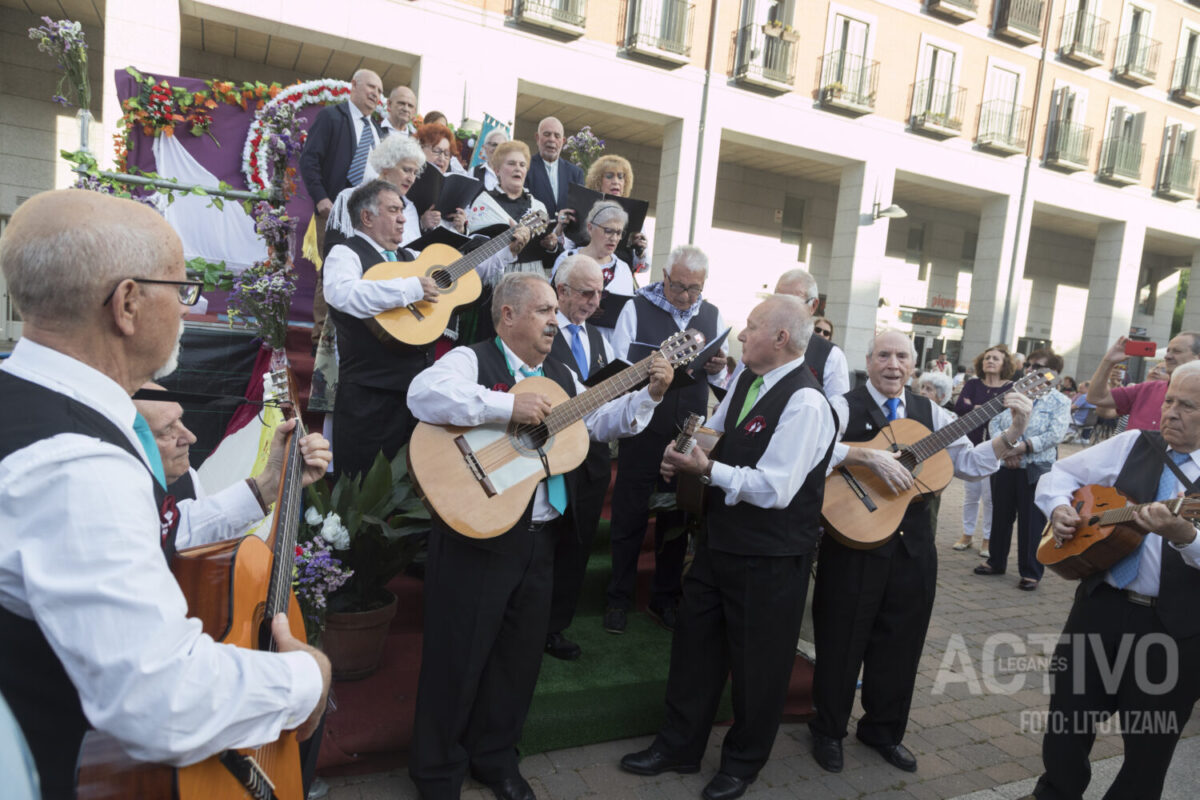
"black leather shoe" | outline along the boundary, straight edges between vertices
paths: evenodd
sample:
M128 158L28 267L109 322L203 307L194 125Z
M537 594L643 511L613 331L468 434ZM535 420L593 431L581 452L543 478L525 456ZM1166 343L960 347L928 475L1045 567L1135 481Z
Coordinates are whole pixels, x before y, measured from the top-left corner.
M625 609L613 608L608 608L605 612L602 623L604 630L612 634L621 634L625 632L627 621Z
M718 772L702 791L702 797L708 800L731 800L742 796L746 791L747 787L755 781L756 777L741 778L722 772Z
M528 782L519 775L508 777L496 783L488 785L498 800L536 800L536 796Z
M897 768L907 772L915 772L917 768L917 761L914 755L902 744L886 745L875 745L866 743L878 752L884 759Z
M812 753L815 761L825 770L832 773L842 772L843 767L843 749L841 739L835 738L812 732Z
M579 659L582 652L581 648L577 643L570 641L561 632L549 634L545 644L545 653L559 659L571 661Z
M667 605L661 608L656 608L653 606L647 606L647 613L655 622L668 631L674 631L677 623L677 611L675 605Z
M648 776L655 776L667 771L673 771L680 774L690 774L698 772L700 767L699 763L690 763L671 759L664 754L651 747L641 751L625 755L621 760L619 765L622 770L633 774Z

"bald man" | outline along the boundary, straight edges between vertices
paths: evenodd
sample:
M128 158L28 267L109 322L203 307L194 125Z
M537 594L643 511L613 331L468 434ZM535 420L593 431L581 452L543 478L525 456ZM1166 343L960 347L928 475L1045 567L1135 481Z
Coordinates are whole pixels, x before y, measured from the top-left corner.
M408 86L396 86L389 95L387 103L387 116L381 124L387 135L398 133L405 136L412 136L415 132L415 127L412 123L412 119L416 112L417 100L415 93Z
M0 244L0 266L24 322L23 337L0 370L0 637L0 692L11 703L36 759L44 798L74 798L75 763L83 734L90 726L110 735L135 760L187 765L230 748L253 747L276 741L284 730L300 728L301 739L310 735L324 709L330 678L328 658L294 639L282 614L271 625L278 653L216 644L188 614L188 603L167 566L179 516L164 488L151 434L129 399L135 390L176 360L183 313L199 296L200 282L187 280L181 243L169 225L148 206L88 191L70 190L38 194L16 210ZM225 539L254 519L216 515L191 528L192 544ZM308 437L301 442L307 484L323 475L329 459L328 446ZM89 268L81 271L71 253L89 252ZM263 512L247 486L241 486L255 515ZM282 458L282 433L271 447Z
M831 399L842 395L850 390L848 366L844 351L829 340L814 332L805 351L805 363L821 385L826 396ZM812 316L816 315L820 300L817 282L807 270L797 268L786 272L778 278L775 293L795 296L801 299Z

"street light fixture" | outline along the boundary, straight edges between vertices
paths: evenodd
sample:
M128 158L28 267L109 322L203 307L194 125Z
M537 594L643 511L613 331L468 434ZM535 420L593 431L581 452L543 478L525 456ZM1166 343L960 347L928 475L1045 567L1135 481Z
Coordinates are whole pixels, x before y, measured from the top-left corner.
M877 220L881 218L894 219L904 218L908 216L906 211L898 205L893 204L881 209L880 202L876 200L873 206L873 220Z

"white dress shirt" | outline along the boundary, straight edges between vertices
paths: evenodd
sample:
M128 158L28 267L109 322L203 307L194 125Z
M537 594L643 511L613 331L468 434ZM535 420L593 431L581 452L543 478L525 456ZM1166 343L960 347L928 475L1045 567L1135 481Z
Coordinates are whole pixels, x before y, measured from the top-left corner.
M470 347L456 347L413 379L408 392L408 407L419 420L432 424L474 427L485 424L505 424L511 419L514 402L514 394L493 390L478 384L478 358ZM637 434L648 424L658 403L651 398L647 386L638 391L623 395L601 406L583 418L591 439L597 441L607 441ZM549 503L543 480L538 485L534 499L533 521L551 520L559 514ZM524 379L520 367L526 366L505 343L504 353L513 372L513 385ZM587 390L573 371L577 395Z
M842 396L850 390L847 364L844 352L835 345L827 358L824 373L823 393L831 401ZM726 384L730 390L734 387L744 368L744 364L739 361L733 373ZM844 430L845 426L843 413L839 412L840 427ZM845 407L842 401L841 409Z
M558 168L560 159L558 157L553 161L546 161L543 159L551 190L557 204L561 204L566 198L559 198L559 187L557 177Z
M572 343L573 335L566 326L573 323L559 310L556 314L558 322L559 334L570 348ZM588 326L586 322L580 324L579 334L584 352L590 365L592 358L591 345L588 333ZM595 326L597 331L601 333L601 340L604 351L605 364L611 363L614 359L612 348L608 341L602 336L605 329ZM575 372L577 364L573 363L565 364Z
M1049 520L1054 509L1061 505L1072 505L1072 492L1086 485L1112 486L1140 435L1140 431L1127 431L1059 461L1039 481L1036 489L1035 502ZM1157 597L1159 593L1159 583L1163 538L1155 533L1147 533L1144 542L1136 578L1123 588L1148 596ZM1200 535L1191 544L1181 547L1166 543L1179 551L1185 563L1192 568L1200 569ZM1180 467L1186 477L1194 483L1200 476L1200 450L1196 450ZM1106 574L1105 580L1112 584L1110 576Z
M834 418L828 402L816 390L804 388L793 393L782 413L765 451L754 467L734 467L714 461L711 473L711 485L725 491L725 504L731 506L743 501L762 508L783 509L791 502L812 469L818 465L837 433ZM765 397L779 381L794 370L805 366L802 356L764 374L757 399ZM727 429L727 414L733 414L735 424L741 409L729 409L734 393L732 385L707 426L722 433Z
M0 605L23 618L35 619L79 692L82 708L91 725L114 736L134 759L186 765L228 748L257 746L277 739L281 731L297 727L308 717L320 697L322 682L317 662L305 652L277 654L219 644L203 633L200 620L187 617L187 602L164 560L151 476L144 465L123 449L90 437L68 432L37 442L0 461ZM136 412L128 393L107 376L70 357L25 339L18 344L2 369L66 395L102 413L137 444L132 427ZM191 543L221 538L226 531L200 528L206 524L193 513Z
M629 361L629 349L633 344L643 344L657 347L660 343L645 342L639 343L636 339L638 325L636 303L631 300L625 304L619 316L610 341L613 353L622 360ZM686 331L695 315L677 310L670 316L680 331ZM723 368L719 373L707 375L709 384L719 387L723 387L728 376L728 368ZM716 323L717 336L727 328L721 312L718 308ZM725 357L728 353L728 338L722 344L719 354Z
M954 465L956 477L966 480L979 480L999 470L1000 460L995 454L991 439L986 440L974 447L965 435L953 441L945 448ZM930 401L935 432L956 420L957 415ZM841 464L846 458L850 445L840 442L835 445L829 465L831 469ZM887 410L885 403L888 399L868 381L865 387L886 418ZM848 418L849 414L846 400L842 397L831 401L840 419ZM907 418L905 397L902 393L895 417Z

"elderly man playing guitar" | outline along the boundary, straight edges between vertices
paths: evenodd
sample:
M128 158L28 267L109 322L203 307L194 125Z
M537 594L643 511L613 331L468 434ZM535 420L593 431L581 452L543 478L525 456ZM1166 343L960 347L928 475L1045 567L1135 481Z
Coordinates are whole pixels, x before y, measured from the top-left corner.
M1120 714L1125 759L1105 798L1159 798L1176 743L1200 695L1200 545L1193 522L1171 513L1161 501L1172 499L1182 490L1193 493L1200 469L1200 361L1175 368L1162 404L1161 431L1129 431L1056 463L1038 485L1035 501L1049 517L1052 536L1059 542L1071 541L1084 522L1072 506L1072 492L1086 485L1113 486L1142 507L1133 512L1133 523L1146 534L1138 548L1108 569L1086 578L1079 587L1054 658L1048 721L1042 747L1045 770L1033 792L1036 798L1080 798L1091 780L1089 756L1098 725L1111 714Z
M929 505L919 494L905 512L895 535L874 550L849 547L827 531L820 544L813 608L817 657L813 688L817 718L810 723L814 758L826 771L839 772L843 765L842 740L846 735L861 666L863 714L857 725L857 737L899 769L910 772L917 768L915 756L902 744L920 657L934 602L937 567ZM916 361L912 343L905 332L884 329L873 337L866 359L868 383L833 401L835 409L848 420L841 443L835 447L830 466L866 465L898 495L914 487L914 474L902 464L901 453L861 446L895 420L914 420L933 432L954 424L954 415L905 387ZM978 479L995 472L1020 441L1032 407L1030 399L1013 390L1003 397L1003 405L1012 410L1013 424L994 438L973 447L963 434L944 447L959 478Z
M533 790L519 773L517 745L536 682L549 625L555 543L559 536L572 535L580 469L540 481L519 522L495 538L470 538L437 521L430 541L424 592L424 638L410 762L410 775L424 800L458 799L466 773L489 786L500 800L533 800ZM508 392L525 378L543 374L572 397L585 390L571 370L549 356L558 332L556 292L541 275L514 272L503 277L495 286L492 309L497 338L454 349L412 381L407 399L413 414L424 423L473 427L489 423L541 424L552 410L549 398L537 392ZM649 366L649 386L606 403L583 418L592 439L605 440L630 435L644 429L674 375L667 361L657 355Z

